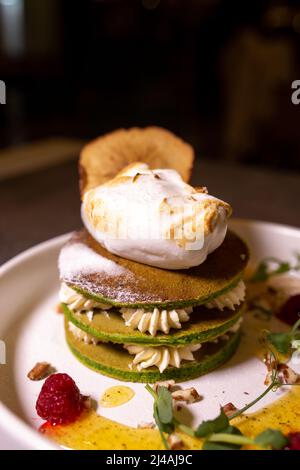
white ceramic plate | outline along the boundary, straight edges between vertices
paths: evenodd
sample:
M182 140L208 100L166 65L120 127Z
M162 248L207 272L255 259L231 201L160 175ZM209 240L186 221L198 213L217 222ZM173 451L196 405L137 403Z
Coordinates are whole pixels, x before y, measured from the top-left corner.
M53 449L58 448L35 431L41 423L35 412L35 402L43 382L33 382L27 379L27 373L37 361L49 361L59 372L66 372L74 378L82 393L90 395L97 401L105 389L120 382L95 373L82 365L72 356L65 343L63 328L63 316L56 313L59 285L57 267L57 256L62 245L67 239L69 235L63 235L41 244L19 255L0 268L0 316L0 339L6 343L6 364L0 366L0 449ZM264 390L265 367L253 354L254 342L256 338L246 334L235 356L221 368L203 377L187 382L186 386L195 386L205 400L188 407L190 421L197 423L206 418L215 416L218 412L220 404L232 402L241 407ZM249 243L253 262L268 256L275 256L291 261L294 251L300 251L300 230L294 228L268 223L243 220L232 220L231 227ZM129 384L136 392L135 397L128 403L116 408L99 408L99 413L109 418L135 427L140 421L152 421L152 400L142 384ZM284 392L279 391L268 395L258 404L259 408L276 399ZM247 330L247 323L243 329Z

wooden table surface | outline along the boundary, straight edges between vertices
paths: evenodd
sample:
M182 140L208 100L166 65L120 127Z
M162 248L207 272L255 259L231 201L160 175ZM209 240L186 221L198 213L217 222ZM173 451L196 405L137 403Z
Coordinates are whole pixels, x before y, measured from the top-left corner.
M54 167L0 182L0 207L1 211L0 222L0 264L27 248L50 238L81 227L79 210L80 206L78 187L77 162L74 160ZM300 227L299 203L300 199L300 174L277 172L258 168L237 166L223 162L201 160L195 166L192 181L194 185L206 185L212 194L221 198L233 205L234 216L239 217L257 219L281 223Z

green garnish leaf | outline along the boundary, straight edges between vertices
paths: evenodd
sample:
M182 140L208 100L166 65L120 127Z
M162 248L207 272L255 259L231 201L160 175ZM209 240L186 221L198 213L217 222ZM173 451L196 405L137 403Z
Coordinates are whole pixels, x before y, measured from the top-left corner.
M268 267L266 262L264 261L262 261L257 267L255 271L252 275L250 279L251 282L257 282L265 280L268 278Z
M205 450L239 450L245 443L249 443L249 439L244 437L241 431L235 426L230 425L220 433L213 434L205 440L202 449ZM237 436L241 439L235 439L230 436ZM239 442L231 442L236 440Z
M241 446L235 444L214 442L206 440L203 445L202 448L202 450L239 450Z
M293 267L287 262L280 262L277 268L272 273L272 275L276 275L285 273L293 269Z
M237 427L230 425L223 431L221 431L227 434L238 435L243 435L241 431L237 428Z
M293 326L288 332L272 333L268 333L266 336L267 341L272 345L273 345L278 352L284 354L288 354L292 346L292 342L300 337L299 324L300 326L300 319L298 319Z
M291 332L295 335L299 335L300 333L299 329L300 325L300 317L295 323L292 328Z
M283 448L288 444L288 440L286 436L284 436L282 432L278 430L270 429L266 429L266 430L259 434L254 440L255 443L264 448L271 447L272 449L279 450Z
M174 426L172 422L170 423L163 423L160 418L159 415L157 404L156 402L154 405L153 414L155 421L160 431L165 433L167 434L171 434L174 430Z
M252 275L250 279L251 282L257 282L264 281L268 279L273 276L283 274L293 270L300 270L300 254L297 253L295 254L297 262L293 266L289 262L283 261L279 259L274 257L270 257L266 258L259 263L255 271ZM272 268L272 264L276 266Z
M196 437L205 437L213 433L223 432L229 425L229 421L227 416L224 412L222 408L221 409L220 414L213 420L211 420L203 421L198 427L195 432Z
M168 424L172 423L173 417L173 407L172 396L169 390L165 387L158 386L157 399L157 411L159 419L163 424Z
M165 448L165 449L169 449L169 445L166 438L165 439L164 433L164 429L162 424L159 420L157 410L156 404L154 404L154 408L153 415L159 431L163 444Z
M147 384L145 388L151 394L154 399L153 410L153 415L154 419L159 431L161 438L165 448L169 450L169 445L167 440L164 434L170 434L174 431L175 427L173 416L172 397L169 391L164 387L159 387L157 393ZM170 403L171 405L171 411L170 408Z
M281 332L282 333L269 333L266 337L268 342L273 345L278 352L283 354L287 354L289 352L291 344L292 338L292 334L291 336L290 332L285 333Z

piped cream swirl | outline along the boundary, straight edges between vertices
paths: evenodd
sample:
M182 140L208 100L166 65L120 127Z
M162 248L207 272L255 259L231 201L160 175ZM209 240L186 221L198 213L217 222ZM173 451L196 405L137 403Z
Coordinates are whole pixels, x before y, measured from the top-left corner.
M124 345L124 348L131 354L135 356L131 364L131 367L135 365L138 371L154 366L158 368L161 374L169 365L180 368L182 360L191 361L195 360L193 353L201 348L201 344L192 344L181 347L148 347L133 345Z
M74 337L86 343L87 344L92 344L96 345L99 342L98 339L82 330L76 326L76 325L71 322L68 323L68 328L70 332L74 335Z
M212 300L212 301L205 303L205 307L211 309L216 308L221 311L226 308L233 310L235 310L235 307L240 304L244 301L246 292L246 288L244 282L241 280L234 288L224 294L217 297Z
M60 302L65 303L71 310L76 311L90 311L96 308L106 310L110 309L112 306L107 304L98 302L92 299L88 299L73 289L63 282L61 285L59 295Z
M149 332L152 336L156 336L157 332L161 331L166 334L168 334L171 328L177 329L181 329L181 323L189 321L192 310L192 306L184 309L162 310L155 308L151 311L147 311L142 308L132 309L134 308L121 308L120 311L125 322L125 325L137 329L142 333Z

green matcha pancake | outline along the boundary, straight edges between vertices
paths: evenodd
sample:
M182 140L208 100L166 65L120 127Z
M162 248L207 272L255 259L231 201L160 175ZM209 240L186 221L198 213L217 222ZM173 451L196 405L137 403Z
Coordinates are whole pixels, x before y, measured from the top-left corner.
M236 324L243 312L243 303L235 310L226 309L222 311L215 309L210 310L202 306L196 307L187 323L183 323L181 329L177 330L171 329L168 335L159 331L154 337L147 333L142 333L136 329L126 325L119 312L115 310L103 311L98 311L94 315L91 321L85 313L72 311L64 304L62 304L67 320L71 322L83 331L103 342L138 344L143 344L147 346L157 346L162 345L177 346L196 343L200 343L212 340L222 335Z
M171 366L168 367L161 373L157 367L150 367L141 371L137 370L132 364L133 356L126 351L122 346L110 343L88 344L77 338L68 330L68 323L66 323L66 340L73 354L85 365L96 371L114 378L126 381L152 383L161 380L168 380L173 379L178 382L185 381L205 374L217 368L229 359L234 353L239 343L240 336L239 332L229 334L224 338L215 343L206 343L199 350L194 353L195 360L190 362L186 361L182 362L179 368Z
M185 270L166 270L145 265L113 255L103 248L84 229L74 233L71 239L62 249L59 260L60 277L64 282L87 298L119 307L148 307L173 308L198 305L208 302L232 289L239 283L248 261L249 255L247 246L239 237L229 230L221 246L208 256L207 260L199 266Z

